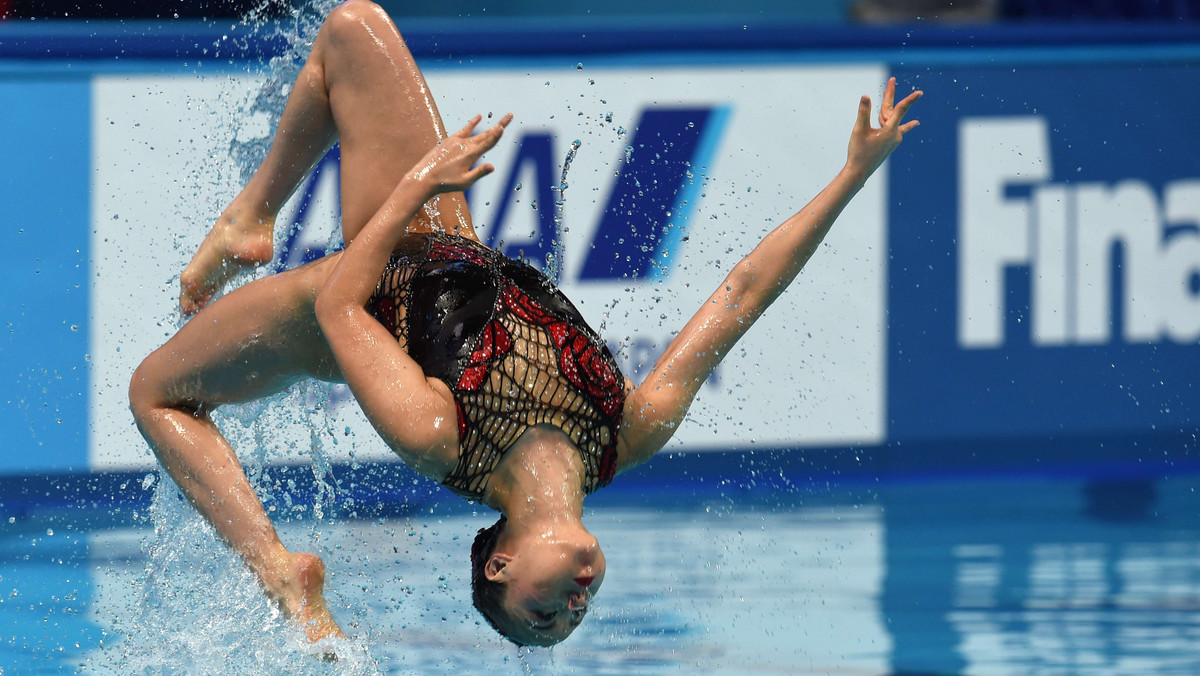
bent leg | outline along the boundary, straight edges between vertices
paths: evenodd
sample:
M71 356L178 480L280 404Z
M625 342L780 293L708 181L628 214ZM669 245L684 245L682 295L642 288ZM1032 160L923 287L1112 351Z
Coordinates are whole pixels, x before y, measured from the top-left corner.
M332 11L320 30L309 57L291 91L270 152L249 183L224 212L181 277L181 307L186 315L200 310L236 272L271 260L273 224L280 208L335 139L341 142L343 237L349 243L385 201L402 176L446 133L428 85L393 22L379 6L367 0L349 0ZM442 195L409 226L418 231L441 230L477 240L463 193Z
M248 284L213 303L138 367L130 384L130 402L137 424L164 468L196 508L257 575L266 590L288 614L300 620L312 640L341 633L323 603L324 568L320 560L312 554L292 554L283 546L230 445L211 420L210 411L219 405L270 395L307 376L330 380L339 378L335 364L312 314L313 299L338 256L300 268Z
M346 242L353 239L389 196L404 174L447 134L430 89L394 23L378 5L367 0L351 0L340 5L327 19L314 49L322 57L328 94L341 145L343 226ZM443 194L409 226L424 231L435 229L457 234L477 241L463 192Z

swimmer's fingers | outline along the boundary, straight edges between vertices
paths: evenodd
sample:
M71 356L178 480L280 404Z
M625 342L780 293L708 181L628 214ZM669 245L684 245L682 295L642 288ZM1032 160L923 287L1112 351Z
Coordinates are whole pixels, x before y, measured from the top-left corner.
M855 124L854 131L854 135L863 135L869 132L871 129L870 115L871 111L871 100L869 96L863 95L860 100L857 119Z
M902 122L904 116L915 101L921 97L922 93L917 91L904 98L889 111L885 110L880 117L884 121L880 129L871 128L871 99L867 96L861 96L857 118L850 140L847 159L848 167L866 177L870 176L895 149L903 139L904 133L918 125L916 121ZM894 91L885 92L885 105L887 96L894 96ZM894 83L889 80L888 89L893 91Z
M425 184L434 193L464 190L482 177L494 171L494 166L487 163L473 167L483 154L495 146L513 116L507 115L496 124L480 134L470 135L480 120L480 116L473 117L465 127L439 144L415 168L412 177Z
M913 128L917 127L920 124L918 120L913 120L904 124L899 127L901 134L905 134Z
M469 138L473 132L474 129L482 119L482 115L477 114L471 118L463 128L451 135L451 138L464 139Z
M905 116L912 105L923 96L923 91L917 90L907 96L896 105L893 113L888 122L898 126Z
M895 87L896 82L894 76L887 81L879 115L878 120L881 127L886 125L892 114L894 105Z
M484 131L471 139L480 145L479 155L481 155L495 146L502 136L505 129L513 118L512 114L508 113L499 120L497 124ZM471 126L478 122L478 115Z
M503 135L504 130L514 117L509 112L497 124L469 139L473 146L470 156L473 162L478 160L485 153L494 147ZM464 178L468 185L472 184L484 176L494 171L494 165L485 163L472 168ZM482 119L477 115L463 131L468 132Z
M472 168L463 178L464 185L458 189L464 189L472 185L481 178L493 172L495 166L489 163L485 163Z
M472 136L475 129L482 119L482 115L477 114L469 120L467 124L461 129L449 136L447 140L453 139L458 140L472 140L479 144L484 144L483 152L493 147L502 134L505 127L511 122L513 115L509 112L497 124L476 136Z

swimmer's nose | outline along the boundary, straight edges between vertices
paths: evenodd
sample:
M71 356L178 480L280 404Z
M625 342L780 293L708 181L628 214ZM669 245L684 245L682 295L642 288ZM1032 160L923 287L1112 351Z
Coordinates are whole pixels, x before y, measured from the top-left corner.
M579 586L586 589L591 585L594 580L594 576L585 576L581 577L578 577L573 580Z

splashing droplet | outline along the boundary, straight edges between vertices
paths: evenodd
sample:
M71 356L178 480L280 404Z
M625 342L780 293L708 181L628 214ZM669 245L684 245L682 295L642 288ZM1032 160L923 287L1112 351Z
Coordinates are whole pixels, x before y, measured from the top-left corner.
M575 139L567 153L560 176L559 184L552 189L556 192L554 221L555 231L551 252L547 256L545 271L551 282L557 284L560 276L564 251L564 233L563 218L565 202L565 191L569 185L567 181L567 175L581 145L580 139Z

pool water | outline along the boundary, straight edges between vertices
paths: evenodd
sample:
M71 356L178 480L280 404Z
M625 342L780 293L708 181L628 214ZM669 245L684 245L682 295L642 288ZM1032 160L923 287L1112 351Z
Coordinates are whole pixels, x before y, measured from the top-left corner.
M285 544L322 554L329 570L327 597L351 639L323 647L340 655L337 664L324 663L259 593L250 575L168 484L152 477L154 502L116 519L102 504L9 516L0 523L0 665L5 673L269 673L865 674L1200 674L1200 514L1194 505L1199 476L1177 476L1159 480L1014 477L963 477L808 486L780 498L727 488L669 492L613 487L594 496L585 519L604 545L610 571L587 619L569 640L554 649L521 650L500 640L470 608L466 561L470 538L493 517L458 501L436 499L370 520L309 514L280 525Z

